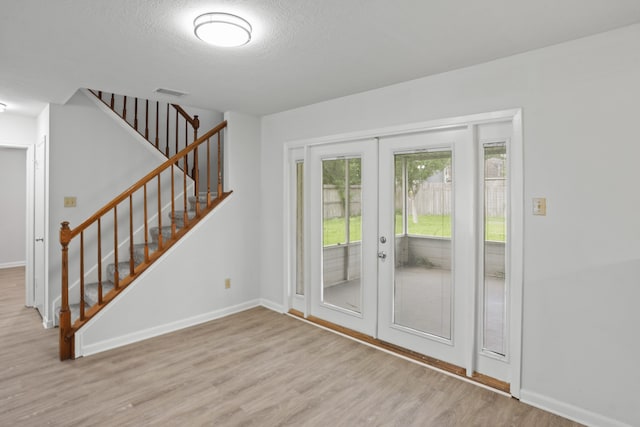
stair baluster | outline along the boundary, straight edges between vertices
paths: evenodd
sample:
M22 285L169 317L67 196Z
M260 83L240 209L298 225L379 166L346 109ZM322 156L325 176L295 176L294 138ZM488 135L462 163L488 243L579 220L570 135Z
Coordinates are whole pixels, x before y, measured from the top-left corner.
M137 132L138 130L138 99L136 96L134 104L134 127Z
M143 193L144 201L144 254L144 258L145 262L149 262L149 250L148 237L149 233L148 224L148 219L147 196L147 185L145 182L144 187L144 195ZM173 169L172 172L173 174Z
M118 251L118 227L117 208L117 204L113 206L114 218L114 269L115 267L114 274L114 285L117 290L119 286L119 284Z
M145 107L145 139L149 140L149 100L146 100ZM156 146L157 148L157 143Z
M98 282L98 303L102 306L103 300L103 295L102 272L102 257L101 226L101 218L97 218L97 225L98 229L97 234L97 250Z
M80 233L80 275L79 273L80 279L80 305L79 309L80 313L80 319L84 321L85 315L85 306L84 302L85 298L84 265L84 231Z
M129 267L129 275L132 276L134 275L134 267L135 269L134 261L135 263L134 256L134 240L133 217L133 196L131 193L129 196L129 248L130 252Z
M218 134L218 153L221 152L221 133L227 125L223 122L174 155L106 205L77 227L71 230L67 221L61 223L60 238L62 253L60 327L60 360L74 358L74 334L130 284L191 228L232 192L222 192L220 173L222 162L218 159L219 177L218 192L214 201L209 190L204 199L199 192L201 186L199 160L201 144L207 143L207 177L211 177L210 138ZM107 266L107 280L103 281L102 233L102 218L113 214L113 263ZM79 288L75 301L79 301L78 307L69 305L69 247L77 235L79 248L79 274L73 277ZM171 226L163 230L162 219L162 175L171 180L170 210ZM157 228L148 228L148 203L154 204L154 200L148 198L148 185L157 179ZM187 174L182 171L186 169L187 156L192 156L194 163L193 172L197 196L193 198L194 206L189 210L188 203L192 200L187 194ZM124 217L124 213L117 207L122 203L121 209L127 209L124 202L128 198L129 232L120 239L118 228L118 212ZM175 173L182 173L182 204L185 210L181 213L176 212ZM97 246L97 267L91 266L87 272L86 252L88 244ZM133 209L138 209L132 201L137 190L143 193L143 218L137 220ZM144 225L144 245L135 245L135 237L136 220ZM119 245L125 245L128 238L129 259L120 263ZM84 232L97 222L97 243ZM97 268L97 283L86 284L86 278L94 268ZM148 243L149 234L155 243ZM208 178L207 191L211 186ZM206 208L200 205L206 201Z
M171 166L171 212L170 214L172 219L171 224L171 238L175 240L176 232L176 224L174 220L175 216L175 184L174 163Z
M207 153L207 198L206 202L208 207L209 206L211 201L211 163L210 158L211 160L210 153L210 138L207 138L207 143L206 147Z
M169 153L169 124L170 120L169 115L170 117L169 108L169 104L167 104L166 113L166 138L165 155L170 158Z
M155 133L156 137L155 138L155 145L156 149L159 149L159 103L160 102L156 101L156 114Z
M223 183L222 182L222 173L221 150L221 136L219 132L218 134L217 149L217 172L218 176L217 183L217 193L218 195L222 194Z
M183 174L183 204L184 208L183 213L183 227L187 227L188 223L187 208L187 187L186 174ZM185 155L184 159L185 163L185 169L183 170L187 170L186 167L186 161L187 157Z

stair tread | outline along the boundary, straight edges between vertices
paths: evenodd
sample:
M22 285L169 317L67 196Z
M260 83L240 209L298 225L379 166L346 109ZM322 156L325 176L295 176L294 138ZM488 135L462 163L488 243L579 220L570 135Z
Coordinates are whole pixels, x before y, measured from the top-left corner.
M206 192L204 193L200 193L197 197L201 202L206 202L207 198L207 194ZM195 202L196 199L196 196L188 196L188 201L191 202ZM213 193L212 191L211 196L211 198L212 200L216 198L217 197L217 193Z
M181 216L183 215L185 211L183 210L176 210L175 209L174 214L176 217ZM195 209L189 209L186 211L189 216L191 216L191 214L195 215ZM171 212L168 213L169 218L171 218Z
M134 244L134 262L136 266L140 264L145 261L145 247L149 247L148 248L149 255L154 252L157 251L158 247L157 243L151 242L147 242L149 243L144 243Z
M98 291L99 283L95 282L97 283L92 283L85 285L84 298L86 303L91 306L95 305L98 301ZM110 281L102 281L102 291L103 297L114 288L114 283Z
M118 275L120 279L121 279L130 275L130 263L127 259L127 261L118 262ZM115 279L115 264L109 264L107 267L107 281L113 282ZM135 265L135 258L134 260L134 267Z
M147 242L149 243L142 243L134 244L134 250L139 249L145 250L144 249L147 244L149 248L149 249L154 251L157 250L157 243L151 242Z

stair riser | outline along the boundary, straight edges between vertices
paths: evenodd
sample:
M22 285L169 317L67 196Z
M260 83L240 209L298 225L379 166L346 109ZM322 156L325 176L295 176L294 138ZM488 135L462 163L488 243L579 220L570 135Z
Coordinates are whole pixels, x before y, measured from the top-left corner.
M134 261L136 266L144 262L145 260L145 244L135 244L134 247ZM149 255L150 255L157 250L157 244L149 243L148 248Z
M85 293L84 298L86 303L90 306L92 306L98 303L98 283L93 283L85 286ZM114 288L114 284L111 282L104 282L102 285L102 293L103 297Z
M200 204L200 209L206 208L207 204L207 197L206 193L199 193L201 194L197 198ZM195 211L196 205L196 197L191 195L188 199L189 203L189 209L193 211ZM211 197L210 195L212 201L217 197L217 193L211 193Z
M122 262L118 263L118 275L119 279L122 279L130 274L130 264L127 260L126 262ZM115 264L109 264L107 267L107 280L115 283ZM134 265L135 267L135 260Z
M185 218L184 211L175 211L174 216L175 220L173 221L176 225L176 229L179 229L184 228ZM189 220L195 217L195 211L187 211L187 220ZM172 216L169 212L168 217L170 221L172 220Z
M152 243L157 246L158 242L158 235L160 234L156 226L150 229L150 234L152 241ZM167 226L163 226L162 229L162 233L163 241L167 241L171 239L171 227Z

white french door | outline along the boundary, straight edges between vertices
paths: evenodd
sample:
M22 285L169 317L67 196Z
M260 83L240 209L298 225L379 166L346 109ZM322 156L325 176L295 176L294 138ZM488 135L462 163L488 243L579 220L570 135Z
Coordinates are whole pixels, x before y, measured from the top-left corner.
M387 256L379 260L379 274L378 337L382 340L463 367L472 332L468 325L472 319L469 308L475 276L474 264L474 164L473 147L466 128L384 138L379 141L379 251Z
M522 289L522 150L519 112L508 112L501 121L490 115L489 120L472 122L461 120L456 124L421 131L355 141L315 144L290 150L290 218L297 218L290 222L290 270L289 306L312 316L463 368L468 377L479 373L511 384L511 395L519 396Z
M376 254L377 224L377 144L375 139L310 147L308 164L310 181L309 213L310 239L311 315L371 336L376 336L377 310L377 258Z

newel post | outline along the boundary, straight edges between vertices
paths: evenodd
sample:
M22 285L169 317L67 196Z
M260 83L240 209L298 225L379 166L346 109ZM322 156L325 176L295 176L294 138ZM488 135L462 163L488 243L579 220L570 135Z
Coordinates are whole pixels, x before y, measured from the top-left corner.
M61 223L60 236L60 242L62 246L62 265L61 292L60 325L59 324L60 334L59 348L60 354L60 361L65 360L73 357L72 341L73 337L68 336L71 329L71 315L69 307L68 294L68 245L71 239L71 231L69 227L69 222L66 221Z

